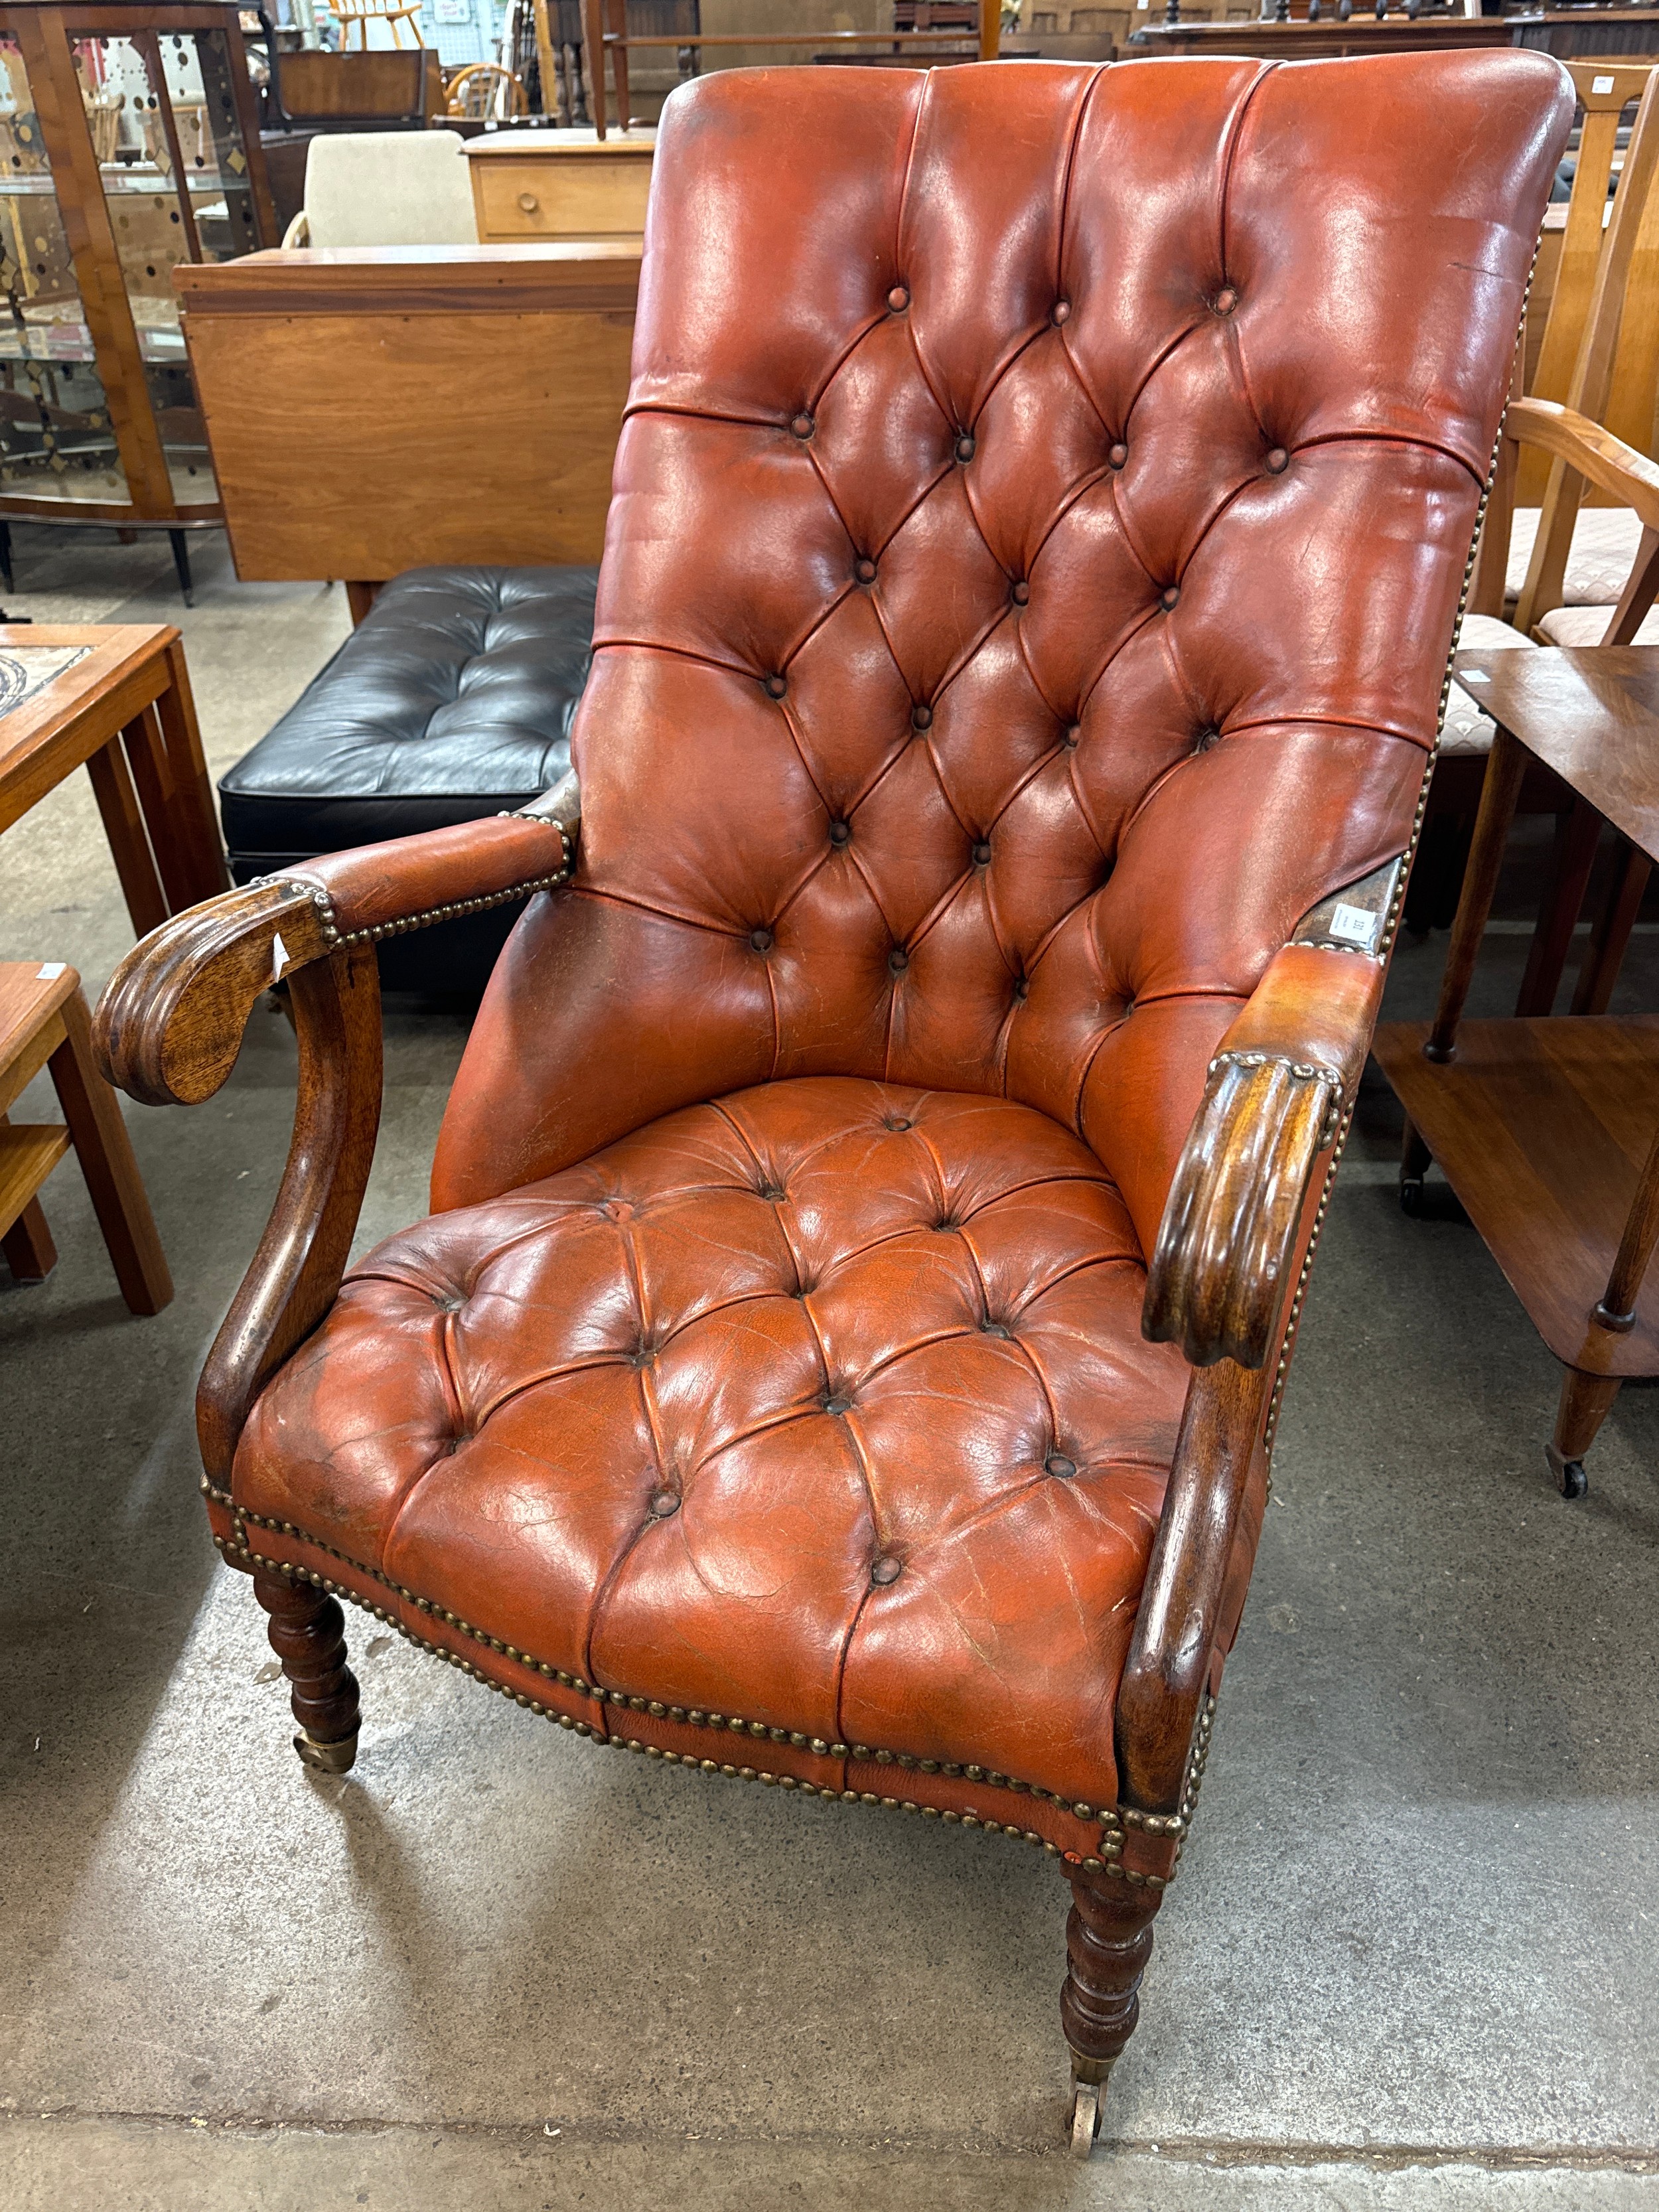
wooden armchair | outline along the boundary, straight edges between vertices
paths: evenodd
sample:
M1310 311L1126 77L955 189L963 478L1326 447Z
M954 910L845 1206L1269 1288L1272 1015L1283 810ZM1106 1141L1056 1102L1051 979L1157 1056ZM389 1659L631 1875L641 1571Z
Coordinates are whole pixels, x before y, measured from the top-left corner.
M524 813L326 860L200 907L150 938L112 981L99 1019L111 1071L137 1098L194 1102L222 1084L258 994L289 981L301 1054L295 1142L271 1224L206 1365L198 1402L208 1510L225 1559L253 1575L311 1765L349 1766L360 1724L339 1596L569 1732L659 1762L1022 1841L1055 1857L1073 1892L1061 2017L1073 2056L1072 2144L1086 2156L1198 1792L1215 1695L1249 1582L1291 1338L1382 984L1534 243L1571 105L1553 62L1512 52L1316 64L731 73L676 94L666 112L575 777ZM380 1110L375 940L463 908L529 898L482 1007L437 1144L430 1217L343 1273Z
M1565 404L1644 450L1652 443L1659 388L1659 198L1652 190L1659 164L1659 71L1648 64L1569 64L1582 123L1571 198L1540 246L1524 344L1517 352L1514 394ZM1538 451L1525 451L1498 473L1487 508L1462 642L1467 647L1522 647L1535 641L1589 643L1602 636L1637 553L1637 522L1616 497L1595 492L1593 507L1581 505L1584 486ZM1477 699L1455 683L1449 695L1442 740L1406 917L1419 930L1449 922L1456 902L1493 731ZM1567 878L1589 860L1569 793L1553 775L1535 764L1519 801L1523 810L1558 817L1557 875ZM1546 902L1526 996L1536 995L1554 928L1555 901Z

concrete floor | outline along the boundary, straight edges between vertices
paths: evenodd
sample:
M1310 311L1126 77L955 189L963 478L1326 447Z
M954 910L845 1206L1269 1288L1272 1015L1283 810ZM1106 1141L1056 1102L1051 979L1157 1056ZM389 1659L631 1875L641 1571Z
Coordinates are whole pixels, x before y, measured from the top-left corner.
M1626 1390L1591 1457L1589 1498L1559 1501L1543 1467L1557 1373L1470 1229L1398 1213L1389 1097L1371 1094L1334 1205L1285 1418L1273 1504L1191 1846L1159 1925L1141 2030L1116 2075L1103 2144L1086 2170L1062 2155L1061 1886L1048 1861L999 1839L798 1801L599 1753L352 1619L365 1735L350 1778L311 1780L291 1756L284 1696L245 1582L218 1566L198 1505L190 1404L195 1370L264 1222L285 1150L294 1054L281 1018L261 1012L231 1085L195 1113L128 1110L180 1295L149 1322L121 1306L72 1164L46 1194L62 1263L43 1288L0 1287L3 1633L0 1662L0 2200L9 2207L382 2209L750 2206L1239 2209L1659 2207L1658 1391ZM15 611L183 620L210 756L223 764L258 736L345 629L338 590L239 586L205 548L198 609L179 617L165 549L52 550L28 534ZM70 957L96 988L129 939L88 794L70 787L0 841L0 957ZM387 1112L362 1241L415 1218L463 1018L403 1001L388 1010ZM1397 1012L1431 999L1444 941L1404 948L1390 989ZM1501 1008L1525 945L1493 938L1481 993ZM1642 939L1631 994L1653 1005L1659 939Z

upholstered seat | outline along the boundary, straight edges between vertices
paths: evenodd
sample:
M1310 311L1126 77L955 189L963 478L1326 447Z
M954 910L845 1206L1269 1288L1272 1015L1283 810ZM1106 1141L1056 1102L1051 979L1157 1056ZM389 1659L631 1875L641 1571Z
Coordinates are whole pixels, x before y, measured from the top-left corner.
M578 1683L959 1767L974 1764L1096 1805L1115 1798L1111 1711L1182 1407L1188 1370L1178 1352L1139 1334L1146 1267L1127 1209L1091 1152L1043 1114L999 1099L830 1079L774 1084L667 1117L574 1168L487 1203L439 1215L380 1246L348 1275L333 1313L262 1399L240 1445L233 1488L246 1513L288 1524Z

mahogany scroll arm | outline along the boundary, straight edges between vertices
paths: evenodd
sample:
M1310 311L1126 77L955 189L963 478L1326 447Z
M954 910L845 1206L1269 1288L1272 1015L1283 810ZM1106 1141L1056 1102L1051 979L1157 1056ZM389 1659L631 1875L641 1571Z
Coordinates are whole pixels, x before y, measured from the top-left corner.
M198 1395L198 1429L209 1481L228 1487L236 1443L258 1392L330 1310L343 1278L373 1158L381 1104L381 1037L375 943L380 938L563 882L569 872L579 817L574 776L522 812L325 857L284 876L223 895L170 919L126 956L101 998L94 1028L98 1060L108 1079L143 1103L197 1103L214 1095L228 1077L254 1004L277 981L288 984L299 1047L298 1097L289 1154L275 1206L253 1261L209 1355Z
M1193 1734L1220 1626L1227 1571L1273 1378L1287 1290L1310 1231L1316 1172L1331 1153L1357 1089L1382 993L1387 919L1395 902L1401 866L1397 860L1314 909L1277 956L1220 1047L1172 1184L1147 1279L1142 1330L1151 1340L1178 1342L1194 1368L1117 1704L1117 1756L1123 1802L1159 1814L1178 1810Z

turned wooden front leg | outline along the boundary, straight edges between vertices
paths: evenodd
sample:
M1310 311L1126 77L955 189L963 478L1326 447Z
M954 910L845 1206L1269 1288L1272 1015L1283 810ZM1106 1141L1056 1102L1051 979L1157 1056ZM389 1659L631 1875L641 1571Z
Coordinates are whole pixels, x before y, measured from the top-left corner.
M1069 1875L1074 1902L1067 1921L1068 1972L1061 1991L1061 2023L1072 2051L1073 2078L1085 2082L1103 2082L1133 2033L1138 2021L1139 1984L1152 1948L1152 1923L1162 1899L1162 1888L1130 1883L1118 1877Z
M337 1601L306 1583L256 1570L253 1579L256 1598L269 1617L267 1635L292 1688L291 1706L300 1729L294 1745L303 1763L318 1771L342 1774L354 1764L360 1721L358 1685L348 1665L343 1611Z

